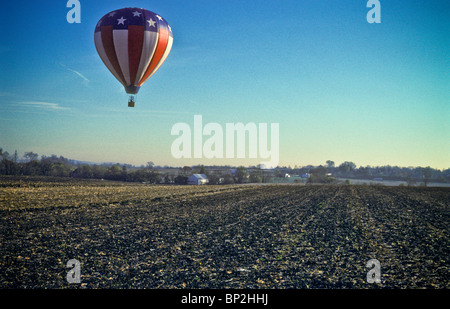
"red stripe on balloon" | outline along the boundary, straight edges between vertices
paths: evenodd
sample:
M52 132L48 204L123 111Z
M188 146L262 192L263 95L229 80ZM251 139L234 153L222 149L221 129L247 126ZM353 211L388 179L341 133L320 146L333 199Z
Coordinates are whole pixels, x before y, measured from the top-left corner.
M129 59L130 81L131 85L135 85L136 80L137 76L137 73L140 63L143 46L145 26L129 25L128 28L128 53Z
M126 82L122 71L119 63L117 57L114 45L113 34L113 26L111 25L109 26L103 26L101 29L101 36L102 42L105 52L115 71L120 78L120 82L123 84L126 84Z
M158 64L162 57L165 51L168 44L169 38L169 31L166 29L160 28L159 31L159 35L158 44L155 51L154 55L147 69L140 82L139 81L139 86L143 86L142 85L153 71Z

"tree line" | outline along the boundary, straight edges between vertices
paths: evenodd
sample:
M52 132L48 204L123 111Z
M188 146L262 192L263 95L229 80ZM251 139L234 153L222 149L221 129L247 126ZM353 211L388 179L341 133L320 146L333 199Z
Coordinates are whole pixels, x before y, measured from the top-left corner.
M332 182L336 177L352 179L399 180L405 181L410 185L414 185L421 181L425 186L431 181L450 183L450 169L441 170L428 167L403 167L387 165L383 166L363 166L357 167L355 163L347 161L344 162L338 166L335 165L334 161L328 160L325 165L321 165L316 167L311 166L303 167L300 172L301 173L309 170L310 175L309 180L311 182Z
M68 177L83 179L100 179L120 181L141 182L155 184L163 183L170 184L186 184L189 176L195 173L204 174L208 177L210 184L255 183L271 182L275 179L281 179L294 175L301 177L310 183L334 183L337 178L356 179L369 179L402 180L412 185L420 182L426 185L429 181L444 182L450 182L450 169L440 170L429 167L401 167L388 165L384 166L364 166L357 167L355 163L347 161L337 165L329 159L325 164L317 166L310 165L301 167L281 167L271 170L263 170L256 166L234 168L229 166L208 166L200 165L191 167L187 166L177 168L154 166L153 162L148 162L146 166L136 167L129 164L93 164L83 163L60 156L40 156L33 152L26 152L21 158L16 151L12 155L0 148L0 175L16 175L39 176Z

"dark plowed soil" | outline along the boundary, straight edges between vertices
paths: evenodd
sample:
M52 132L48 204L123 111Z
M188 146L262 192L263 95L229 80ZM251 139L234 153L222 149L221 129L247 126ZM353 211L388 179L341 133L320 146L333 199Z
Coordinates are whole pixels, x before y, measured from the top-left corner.
M156 186L94 181L65 181L19 180L1 180L0 191L0 213L1 257L0 288L449 288L450 242L450 189L368 186L247 185L235 186ZM81 284L68 284L66 262L76 258L81 264ZM366 263L376 258L381 264L380 275L381 283L368 284Z

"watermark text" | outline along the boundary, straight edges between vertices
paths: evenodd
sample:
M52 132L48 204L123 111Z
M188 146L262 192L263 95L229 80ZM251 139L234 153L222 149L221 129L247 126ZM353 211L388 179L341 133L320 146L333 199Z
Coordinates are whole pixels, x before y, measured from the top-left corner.
M204 158L211 159L216 158L220 159L224 158L231 159L235 158L242 159L242 158L255 159L259 158L265 160L259 163L265 168L272 168L277 166L279 161L279 123L270 123L270 148L268 142L269 128L267 123L261 123L257 124L252 122L246 124L240 123L226 123L225 128L218 123L208 123L204 125L202 115L194 115L193 129L188 123L177 123L172 126L171 135L178 136L173 142L171 146L171 153L173 157L177 159L186 158L194 158L199 159Z

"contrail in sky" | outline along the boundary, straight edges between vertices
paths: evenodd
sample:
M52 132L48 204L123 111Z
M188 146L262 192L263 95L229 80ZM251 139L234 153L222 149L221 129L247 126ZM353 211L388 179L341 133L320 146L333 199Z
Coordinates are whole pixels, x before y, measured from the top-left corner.
M90 80L84 76L84 75L77 71L67 67L67 66L61 63L59 64L68 70L74 73L83 79L86 84L90 82Z

